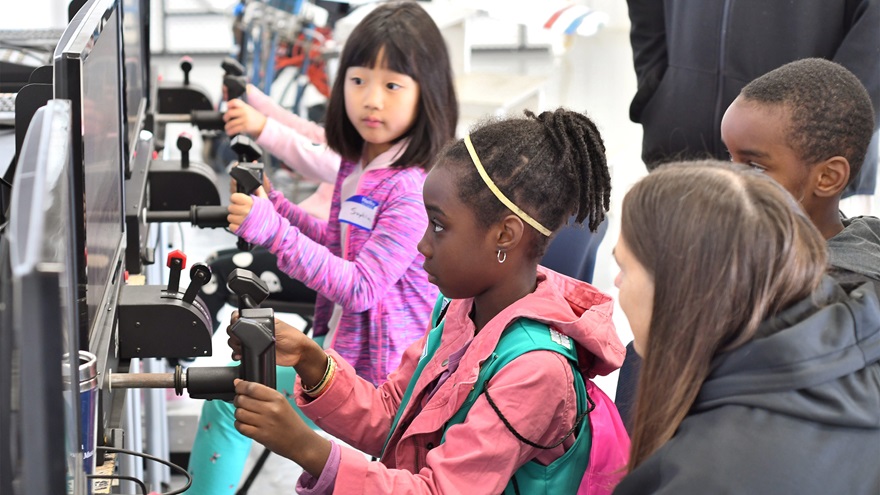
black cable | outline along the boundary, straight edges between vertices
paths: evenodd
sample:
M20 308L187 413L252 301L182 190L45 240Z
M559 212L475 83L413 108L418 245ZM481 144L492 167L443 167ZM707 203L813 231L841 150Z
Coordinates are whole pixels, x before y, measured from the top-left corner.
M558 441L551 445L545 446L540 445L527 439L514 429L507 419L501 412L489 395L487 388L484 393L489 404L496 413L508 430L520 441L532 447L545 450L550 450L560 445L576 431L583 419L595 409L595 403L587 393L587 398L589 405L586 411L578 416L572 428Z
M148 454L125 449L102 446L98 446L96 450L131 455L144 458L167 466L183 474L187 480L185 486L177 490L165 493L160 495L180 495L191 487L192 483L192 476L186 470L175 464L170 462Z
M85 476L88 479L116 479L130 481L138 485L144 495L147 495L147 488L144 482L137 478L132 476L116 475L99 475L93 474Z
M153 247L154 252L160 251L159 250L159 249L162 237L158 231L157 232L156 239L155 243ZM157 227L161 227L161 223L160 225Z
M269 448L264 448L264 449L241 488L237 491L235 495L247 495L256 477L263 467L271 452Z

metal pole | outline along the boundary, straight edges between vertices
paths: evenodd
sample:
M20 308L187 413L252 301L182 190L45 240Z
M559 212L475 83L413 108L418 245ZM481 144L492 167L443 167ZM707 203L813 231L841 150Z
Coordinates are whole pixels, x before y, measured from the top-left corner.
M146 452L161 459L166 459L170 457L168 446L168 429L166 409L166 391L161 389L145 391ZM162 491L162 487L170 484L170 470L167 466L156 463L151 463L147 475L147 481L152 490ZM159 373L165 371L164 361L156 359L146 359L145 364L145 371L149 373L154 372L158 374L171 375L167 373Z

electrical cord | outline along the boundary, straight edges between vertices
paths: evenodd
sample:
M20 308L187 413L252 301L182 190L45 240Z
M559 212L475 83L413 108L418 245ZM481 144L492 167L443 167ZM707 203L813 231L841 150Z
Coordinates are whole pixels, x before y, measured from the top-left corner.
M177 223L177 226L180 237L180 242L181 246L180 251L185 252L186 251L185 246L185 240L183 228L181 223Z
M185 469L173 463L148 454L125 449L102 446L98 446L97 450L116 453L136 456L162 464L183 474L187 480L186 485L177 490L161 494L162 495L180 495L190 488L192 484L192 476Z
M138 485L144 495L147 495L147 488L144 482L137 478L132 476L116 475L97 475L94 474L85 476L88 479L116 479L121 480L130 481Z

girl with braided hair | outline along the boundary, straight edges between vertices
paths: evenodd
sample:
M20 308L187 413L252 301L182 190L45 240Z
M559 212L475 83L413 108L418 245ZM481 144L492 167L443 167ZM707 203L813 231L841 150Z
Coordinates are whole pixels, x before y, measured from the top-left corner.
M286 325L278 326L277 363L297 368L295 399L301 410L327 432L381 460L373 463L357 452L322 439L304 424L279 392L256 383L237 381L235 402L237 430L298 463L306 470L299 482L300 493L529 493L609 493L623 471L629 444L613 403L589 380L597 374L609 374L622 364L624 350L611 320L612 299L591 286L537 265L551 237L571 216L595 229L602 221L609 202L610 182L602 141L594 123L583 114L562 109L487 124L442 150L424 185L424 201L429 224L419 246L429 278L441 291L432 316L432 330L407 350L397 370L378 388L360 377L334 350L325 350Z

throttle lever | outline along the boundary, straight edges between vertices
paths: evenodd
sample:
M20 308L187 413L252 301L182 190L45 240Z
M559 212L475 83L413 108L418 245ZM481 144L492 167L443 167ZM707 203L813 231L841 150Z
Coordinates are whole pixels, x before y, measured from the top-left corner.
M169 282L167 289L168 293L176 294L179 290L180 274L186 265L186 255L179 250L175 250L168 254L166 263L170 270Z
M194 263L190 270L190 275L191 281L182 299L185 302L191 304L193 303L198 293L205 284L210 281L212 275L210 267L204 263Z

